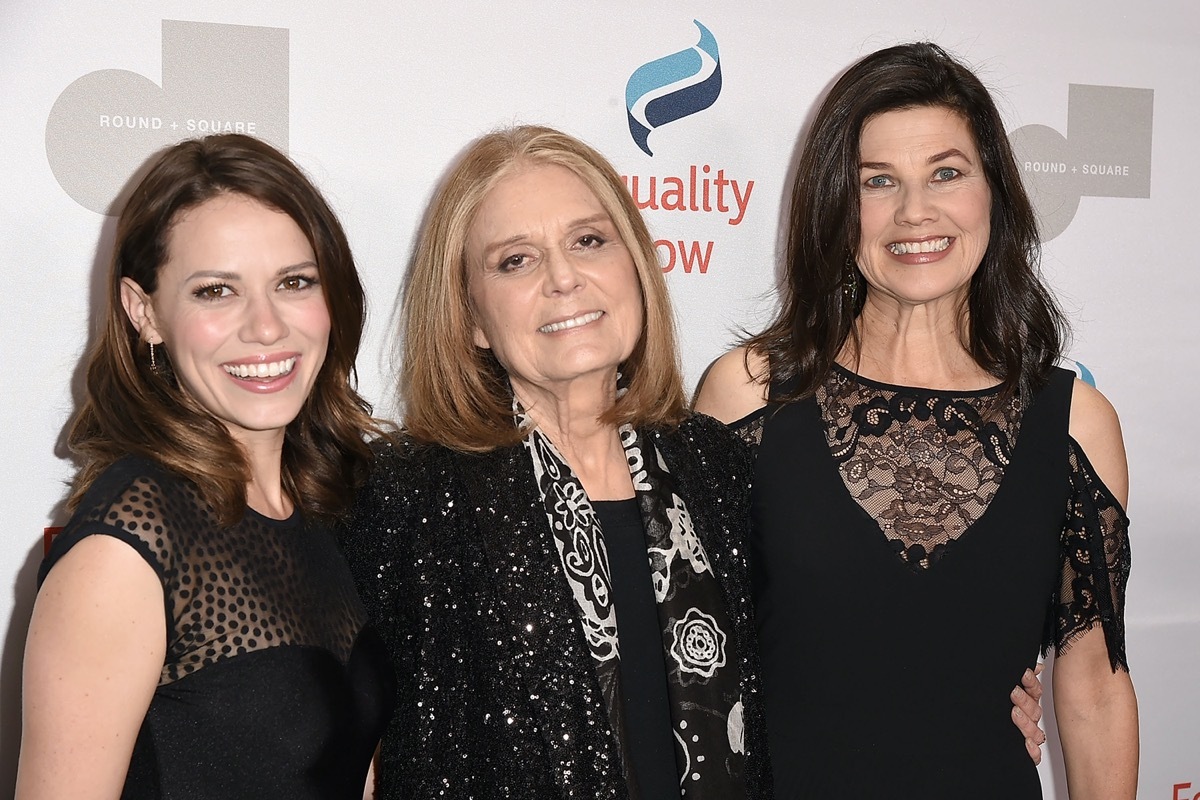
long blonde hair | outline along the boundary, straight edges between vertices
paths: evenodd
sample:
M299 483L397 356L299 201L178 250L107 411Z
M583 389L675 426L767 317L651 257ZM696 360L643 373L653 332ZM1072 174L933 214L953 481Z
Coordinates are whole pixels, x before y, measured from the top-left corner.
M474 453L514 444L524 435L513 424L511 391L506 374L490 351L476 346L472 336L475 324L468 294L466 252L469 229L484 198L495 185L519 167L534 165L557 165L570 170L589 187L612 220L633 261L641 290L644 310L644 327L630 357L620 367L628 390L601 419L611 425L668 426L680 422L687 410L676 344L675 323L665 283L647 226L616 171L600 153L574 137L548 127L520 126L482 136L469 147L443 183L432 204L406 288L403 310L403 360L399 392L404 405L404 427L415 439Z

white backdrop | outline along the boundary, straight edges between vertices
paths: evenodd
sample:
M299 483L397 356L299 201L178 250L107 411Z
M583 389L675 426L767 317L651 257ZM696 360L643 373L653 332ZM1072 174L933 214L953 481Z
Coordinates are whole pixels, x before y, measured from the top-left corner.
M1195 590L1200 554L1183 502L1199 481L1191 403L1200 391L1196 347L1200 326L1193 308L1200 284L1189 239L1200 224L1195 202L1196 131L1200 130L1200 12L1180 0L1098 0L1085 4L1015 0L997 12L948 0L912 0L903 4L770 0L758 3L507 0L474 0L446 5L373 2L346 4L252 0L125 0L5 0L0 9L0 147L7 182L0 233L0 260L10 277L2 303L5 525L0 553L0 795L12 784L20 727L20 663L45 526L63 523L64 484L73 470L60 441L78 396L81 355L95 314L114 221L103 213L133 170L156 148L197 131L243 126L287 149L324 190L345 223L369 292L371 317L359 368L363 393L390 415L392 321L395 303L425 203L448 162L477 134L513 122L546 122L578 135L608 154L645 202L653 178L659 209L647 208L676 304L689 383L745 328L757 328L772 309L778 230L800 131L830 80L860 55L900 41L932 38L971 63L995 93L1021 151L1051 240L1045 246L1044 271L1075 325L1072 357L1085 365L1122 416L1130 464L1134 571L1128 601L1129 655L1142 711L1141 798L1200 798L1200 595ZM718 67L722 84L714 103L650 132L645 153L631 135L627 102L701 83L713 89ZM1067 797L1054 732L1041 773L1050 797ZM641 71L631 99L626 85L642 65L685 50L692 52ZM700 23L711 35L709 58L700 57Z

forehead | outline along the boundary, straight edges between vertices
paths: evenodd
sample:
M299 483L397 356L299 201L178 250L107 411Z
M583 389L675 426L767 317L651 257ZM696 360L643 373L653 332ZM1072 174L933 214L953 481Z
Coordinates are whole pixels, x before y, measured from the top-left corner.
M226 259L237 258L252 262L257 258L267 261L300 257L312 258L312 248L305 234L290 215L245 195L231 193L219 195L178 213L167 232L167 265L180 260L210 259L218 256Z
M868 119L863 127L860 138L860 154L863 161L892 161L896 157L905 153L937 153L956 148L974 161L977 149L974 135L966 119L955 110L941 106L923 106L885 112Z
M595 215L605 210L602 203L583 179L570 169L556 164L534 164L521 166L498 181L485 195L471 223L469 236L473 243L498 235L508 236L532 233L533 230L556 222L564 224L572 220Z

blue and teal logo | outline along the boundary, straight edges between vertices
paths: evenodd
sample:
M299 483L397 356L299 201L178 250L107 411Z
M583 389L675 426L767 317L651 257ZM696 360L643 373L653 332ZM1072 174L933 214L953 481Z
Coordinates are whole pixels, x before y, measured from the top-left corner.
M652 61L636 69L628 80L626 88L626 106L631 136L640 149L649 155L653 155L648 143L649 134L655 129L711 107L720 94L722 82L718 46L711 32L697 20L693 20L700 33L699 42L692 47Z

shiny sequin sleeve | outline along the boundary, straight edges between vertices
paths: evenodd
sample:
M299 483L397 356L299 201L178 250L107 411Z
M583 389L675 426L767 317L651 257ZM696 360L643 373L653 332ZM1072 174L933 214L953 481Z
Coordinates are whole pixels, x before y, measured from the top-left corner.
M1124 610L1126 587L1130 570L1130 548L1128 538L1128 519L1120 504L1096 474L1081 447L1071 438L1070 443L1070 494L1061 541L1061 582L1049 619L1055 628L1047 633L1045 647L1054 646L1059 653L1067 650L1079 637L1098 624L1102 626L1112 669L1128 669L1125 644Z
M399 440L376 443L376 461L368 484L359 491L353 516L342 534L343 548L369 616L383 638L398 679L396 713L382 740L378 776L381 798L469 797L486 781L495 759L487 738L473 733L487 722L472 718L476 699L468 691L474 684L468 642L470 621L452 609L468 605L471 598L458 579L462 573L447 566L462 557L453 522L457 512L449 496L454 493L452 475L439 471L433 451ZM443 542L430 542L441 533Z

